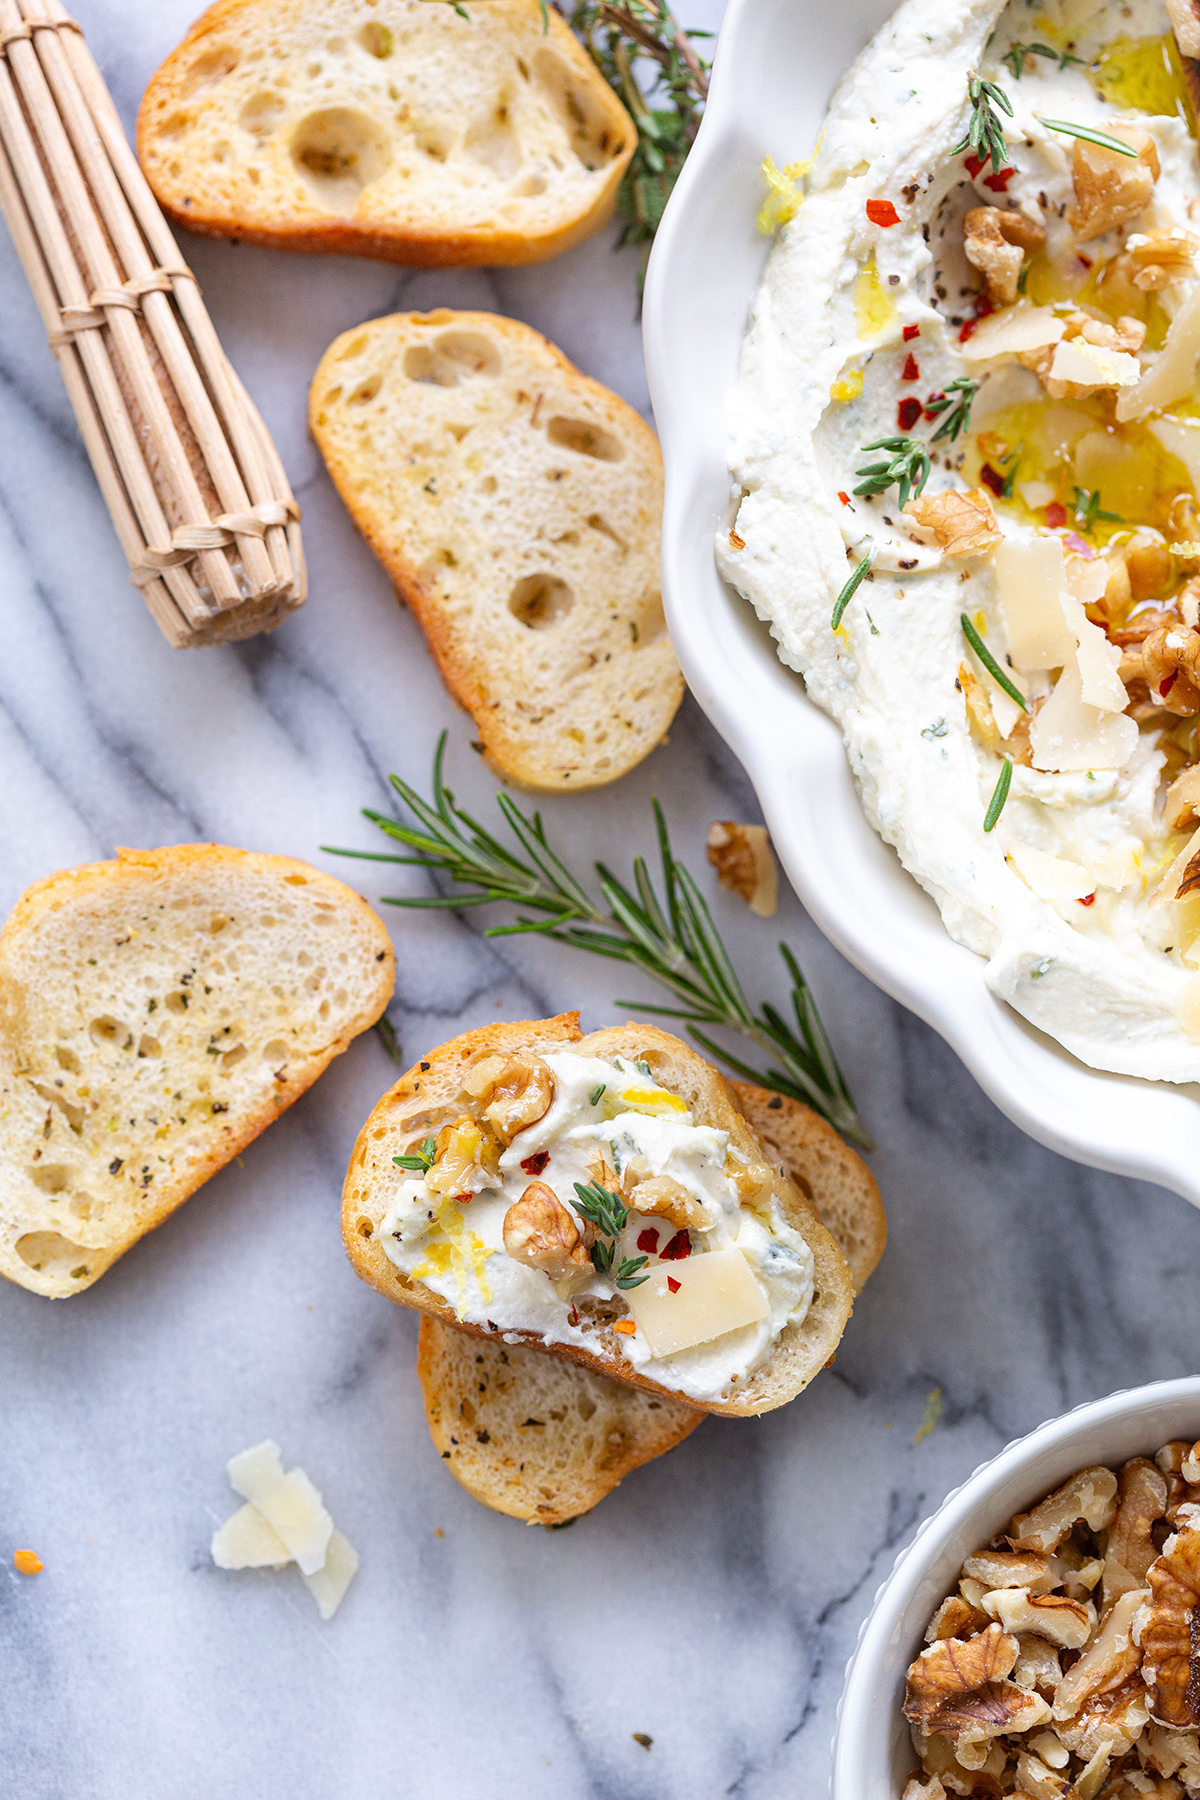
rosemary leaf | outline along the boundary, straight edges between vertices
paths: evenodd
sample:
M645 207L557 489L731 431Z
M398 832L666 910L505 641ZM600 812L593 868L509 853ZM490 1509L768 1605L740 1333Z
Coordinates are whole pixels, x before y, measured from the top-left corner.
M983 828L986 833L990 833L997 823L1003 810L1011 786L1013 761L1005 756L996 785L985 815Z
M872 557L869 551L858 564L837 597L831 617L831 630L837 631L847 606L865 577L871 563Z
M959 615L962 629L971 648L997 683L1024 711L1028 711L1028 705L1020 691L989 651L980 635L966 613Z
M1043 125L1050 129L1097 145L1108 150L1135 159L1139 156L1139 152L1129 145L1105 133L1092 128L1065 121L1048 119L1035 114Z

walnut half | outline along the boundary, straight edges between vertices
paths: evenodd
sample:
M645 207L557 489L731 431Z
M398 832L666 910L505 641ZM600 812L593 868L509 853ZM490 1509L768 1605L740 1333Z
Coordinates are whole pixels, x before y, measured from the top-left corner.
M1188 1528L1179 1532L1169 1553L1165 1552L1150 1567L1146 1576L1152 1599L1139 1630L1143 1678L1152 1691L1152 1715L1157 1722L1171 1727L1194 1726L1200 1721L1200 1617L1196 1614L1200 1598L1200 1530Z
M505 1252L514 1260L546 1273L554 1282L592 1270L587 1238L594 1235L592 1228L582 1224L547 1184L535 1180L506 1212L502 1227Z
M935 542L950 556L971 556L987 552L1002 540L990 499L985 490L977 488L964 491L949 489L939 493L910 498L902 516L932 536Z
M904 1715L923 1732L944 1735L959 1744L977 1744L1010 1732L1028 1730L1050 1718L1050 1708L1040 1696L1007 1680L1020 1653L1017 1639L995 1623L971 1639L939 1639L919 1655L908 1672Z
M778 894L778 872L765 826L744 825L731 821L718 821L709 826L707 838L707 858L716 871L721 886L739 895L759 917L771 917L776 910Z

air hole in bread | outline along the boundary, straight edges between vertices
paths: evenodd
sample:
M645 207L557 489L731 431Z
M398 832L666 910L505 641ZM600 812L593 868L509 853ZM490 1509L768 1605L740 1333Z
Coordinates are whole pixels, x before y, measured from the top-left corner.
M533 630L545 629L558 624L568 615L574 602L574 595L569 586L558 577L539 572L521 579L514 586L508 599L508 610L523 624Z
M447 429L454 438L456 442L461 442L472 428L470 425L462 424L454 424L452 423L447 425Z
M173 1014L180 1015L186 1012L190 997L182 991L166 995L164 1003L167 1010Z
M352 211L361 190L383 176L391 156L386 133L367 114L336 106L310 114L300 121L292 137L291 152L294 164L321 204L333 211Z
M285 102L281 95L268 91L260 91L251 96L244 104L238 116L238 123L242 129L255 136L266 136L273 130L285 108Z
M431 125L423 128L417 138L417 148L433 161L445 162L453 145L453 141L449 133L440 127Z
M105 1209L103 1203L96 1203L87 1193L80 1193L72 1198L69 1203L68 1210L72 1216L81 1220L100 1219Z
M534 172L526 176L511 189L514 198L533 197L538 196L544 193L547 187L547 180L542 174Z
M91 1041L96 1045L113 1044L122 1049L132 1048L133 1038L131 1030L127 1025L110 1015L103 1015L92 1020L88 1028Z
M282 1064L286 1061L288 1054L288 1044L282 1039L272 1039L264 1047L262 1053L263 1062L274 1067Z
M233 1068L245 1058L248 1053L246 1046L239 1042L222 1055L221 1060L222 1068L227 1070Z
M240 52L232 45L222 45L211 50L195 62L182 84L182 90L185 97L189 97L204 88L214 85L223 79L238 66Z
M614 130L608 113L555 54L547 49L540 49L533 60L536 79L559 114L575 156L589 170L600 169L625 148L621 130Z
M161 1046L158 1040L151 1036L144 1034L139 1041L137 1055L141 1058L153 1058L161 1055Z
M405 356L405 373L411 379L442 386L456 386L463 378L474 377L494 378L502 372L502 358L492 341L481 333L466 331L449 331L441 334L432 344L424 343L410 346Z
M54 1196L68 1189L74 1172L71 1166L60 1164L44 1164L29 1166L27 1173L34 1184L40 1191L50 1196Z
M499 178L506 181L516 175L522 160L520 147L509 121L509 112L507 102L502 99L492 112L484 118L475 120L468 128L463 141L464 150L478 162L489 169Z
M80 1280L90 1272L86 1264L79 1259L87 1254L80 1245L53 1231L39 1231L25 1234L16 1241L15 1248L22 1261L31 1269L62 1278L68 1276Z
M362 26L357 35L358 44L369 54L382 61L391 56L394 46L393 34L388 27L376 21L370 21Z
M192 122L192 115L186 112L179 111L169 116L158 129L160 137L172 141L183 136L190 129Z
M546 429L548 439L557 446L607 462L619 462L624 457L624 447L616 437L602 428L584 421L555 416L549 420Z
M56 1057L59 1067L73 1073L78 1073L81 1065L78 1057L72 1050L59 1045L56 1049Z
M377 395L382 385L382 374L375 373L365 378L348 396L348 404L362 404L373 400Z
M371 1220L365 1217L360 1217L357 1221L356 1227L358 1234L365 1239L369 1239L372 1237L374 1228Z

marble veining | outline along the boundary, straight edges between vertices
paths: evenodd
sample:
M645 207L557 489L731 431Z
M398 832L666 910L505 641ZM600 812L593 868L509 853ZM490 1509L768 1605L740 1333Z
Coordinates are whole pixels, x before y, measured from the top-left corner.
M841 1671L876 1586L922 1517L982 1459L1050 1414L1118 1387L1195 1370L1200 1349L1200 1218L1179 1198L1057 1160L1004 1121L937 1038L845 965L788 897L771 926L715 891L712 902L754 995L779 994L778 936L799 950L879 1148L873 1159L890 1211L892 1243L829 1369L796 1404L761 1421L713 1420L567 1532L532 1531L479 1508L443 1471L429 1446L413 1364L416 1322L354 1279L337 1238L339 1184L355 1131L394 1073L374 1035L360 1041L293 1110L96 1286L64 1306L7 1287L0 1298L0 1788L21 1800L220 1800L236 1794L511 1800L781 1800L823 1793ZM313 596L273 637L222 650L171 652L130 586L13 253L0 244L0 907L46 872L133 845L208 838L314 858L374 898L404 890L413 873L322 857L320 844L372 844L358 807L386 804L389 769L424 786L438 733L450 728L453 785L486 815L494 787L413 626L339 505L304 429L306 380L333 335L371 314L441 304L493 308L528 320L645 411L632 256L613 254L611 233L540 269L439 274L186 240L223 340L275 433L303 508ZM621 1018L638 980L552 944L481 938L482 915L405 915L383 907L399 953L392 1018L408 1058L477 1023L580 1006L588 1028ZM209 1534L235 1506L222 1469L228 1455L269 1434L314 1477L363 1562L341 1614L325 1627L293 1573L226 1575L208 1561ZM712 818L755 815L744 775L689 701L663 747L613 791L546 804L549 826L579 865L650 849L648 797L659 794L694 869ZM78 11L129 125L147 76L189 23L193 0L79 0ZM14 1574L11 1551L29 1544L47 1565L34 1581ZM932 1436L912 1442L935 1385L946 1407ZM715 24L721 0L696 1L690 22Z

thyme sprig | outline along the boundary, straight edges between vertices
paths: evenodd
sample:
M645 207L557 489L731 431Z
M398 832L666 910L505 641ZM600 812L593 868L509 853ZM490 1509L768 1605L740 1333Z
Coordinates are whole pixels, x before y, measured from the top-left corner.
M1029 42L1025 43L1014 43L1001 59L1011 69L1014 79L1020 79L1024 69L1025 59L1030 56L1036 56L1056 61L1061 72L1070 64L1083 64L1085 60L1066 51L1059 51L1046 44Z
M869 571L874 551L868 551L858 564L839 593L835 602L831 618L831 630L837 632L847 606Z
M417 821L414 826L367 808L363 816L415 855L328 848L330 853L421 867L455 885L461 891L388 898L390 905L456 910L505 902L525 912L514 923L490 927L485 936L534 933L630 964L670 990L681 1004L670 1007L620 999L617 1003L685 1022L696 1043L744 1078L809 1105L855 1143L871 1148L802 972L790 948L779 945L790 982L794 1025L768 1002L753 1012L702 894L687 869L674 856L660 805L652 802L661 862L662 899L641 856L634 860L632 889L619 881L603 863L595 864L602 900L595 901L550 847L540 815L526 816L507 794L499 793L496 801L518 845L517 852L500 842L455 801L443 780L445 733L435 755L430 803L396 775L389 777L393 789ZM738 1033L771 1059L765 1069L754 1068L721 1047L708 1033L714 1026Z
M392 1158L393 1163L400 1167L423 1175L429 1171L435 1158L436 1146L435 1140L431 1135L424 1142L418 1152Z
M980 171L991 160L993 172L998 174L1007 163L1008 152L1000 111L1010 117L1014 116L1012 105L1000 86L972 74L968 80L968 98L972 111L967 133L951 152L952 156L972 150L980 160Z
M610 1277L618 1289L627 1290L640 1285L650 1277L637 1274L649 1259L646 1255L622 1259L614 1275L615 1241L624 1228L630 1211L620 1196L596 1182L588 1184L575 1183L576 1200L575 1209L579 1215L596 1227L599 1236L588 1253L597 1272Z
M947 414L929 441L936 443L947 437L952 443L970 424L972 402L981 382L976 378L958 377L948 383L946 390L926 402L926 413Z
M1073 491L1073 506L1076 523L1081 529L1090 532L1098 521L1118 523L1125 523L1123 517L1113 512L1101 509L1101 494L1100 489L1089 491L1076 486Z
M855 473L865 479L852 490L855 496L875 497L894 485L898 487L900 510L904 510L911 492L920 495L930 472L931 462L924 442L915 438L897 435L874 441L863 446L862 453L878 450L888 451L888 458L856 469Z
M694 41L712 34L682 29L665 0L556 0L557 5L587 50L597 68L628 109L637 127L638 143L618 191L617 210L624 222L619 242L642 248L642 280L650 247L677 178L698 131L708 93L710 64L700 56ZM644 89L635 66L639 61L652 65L653 81Z

